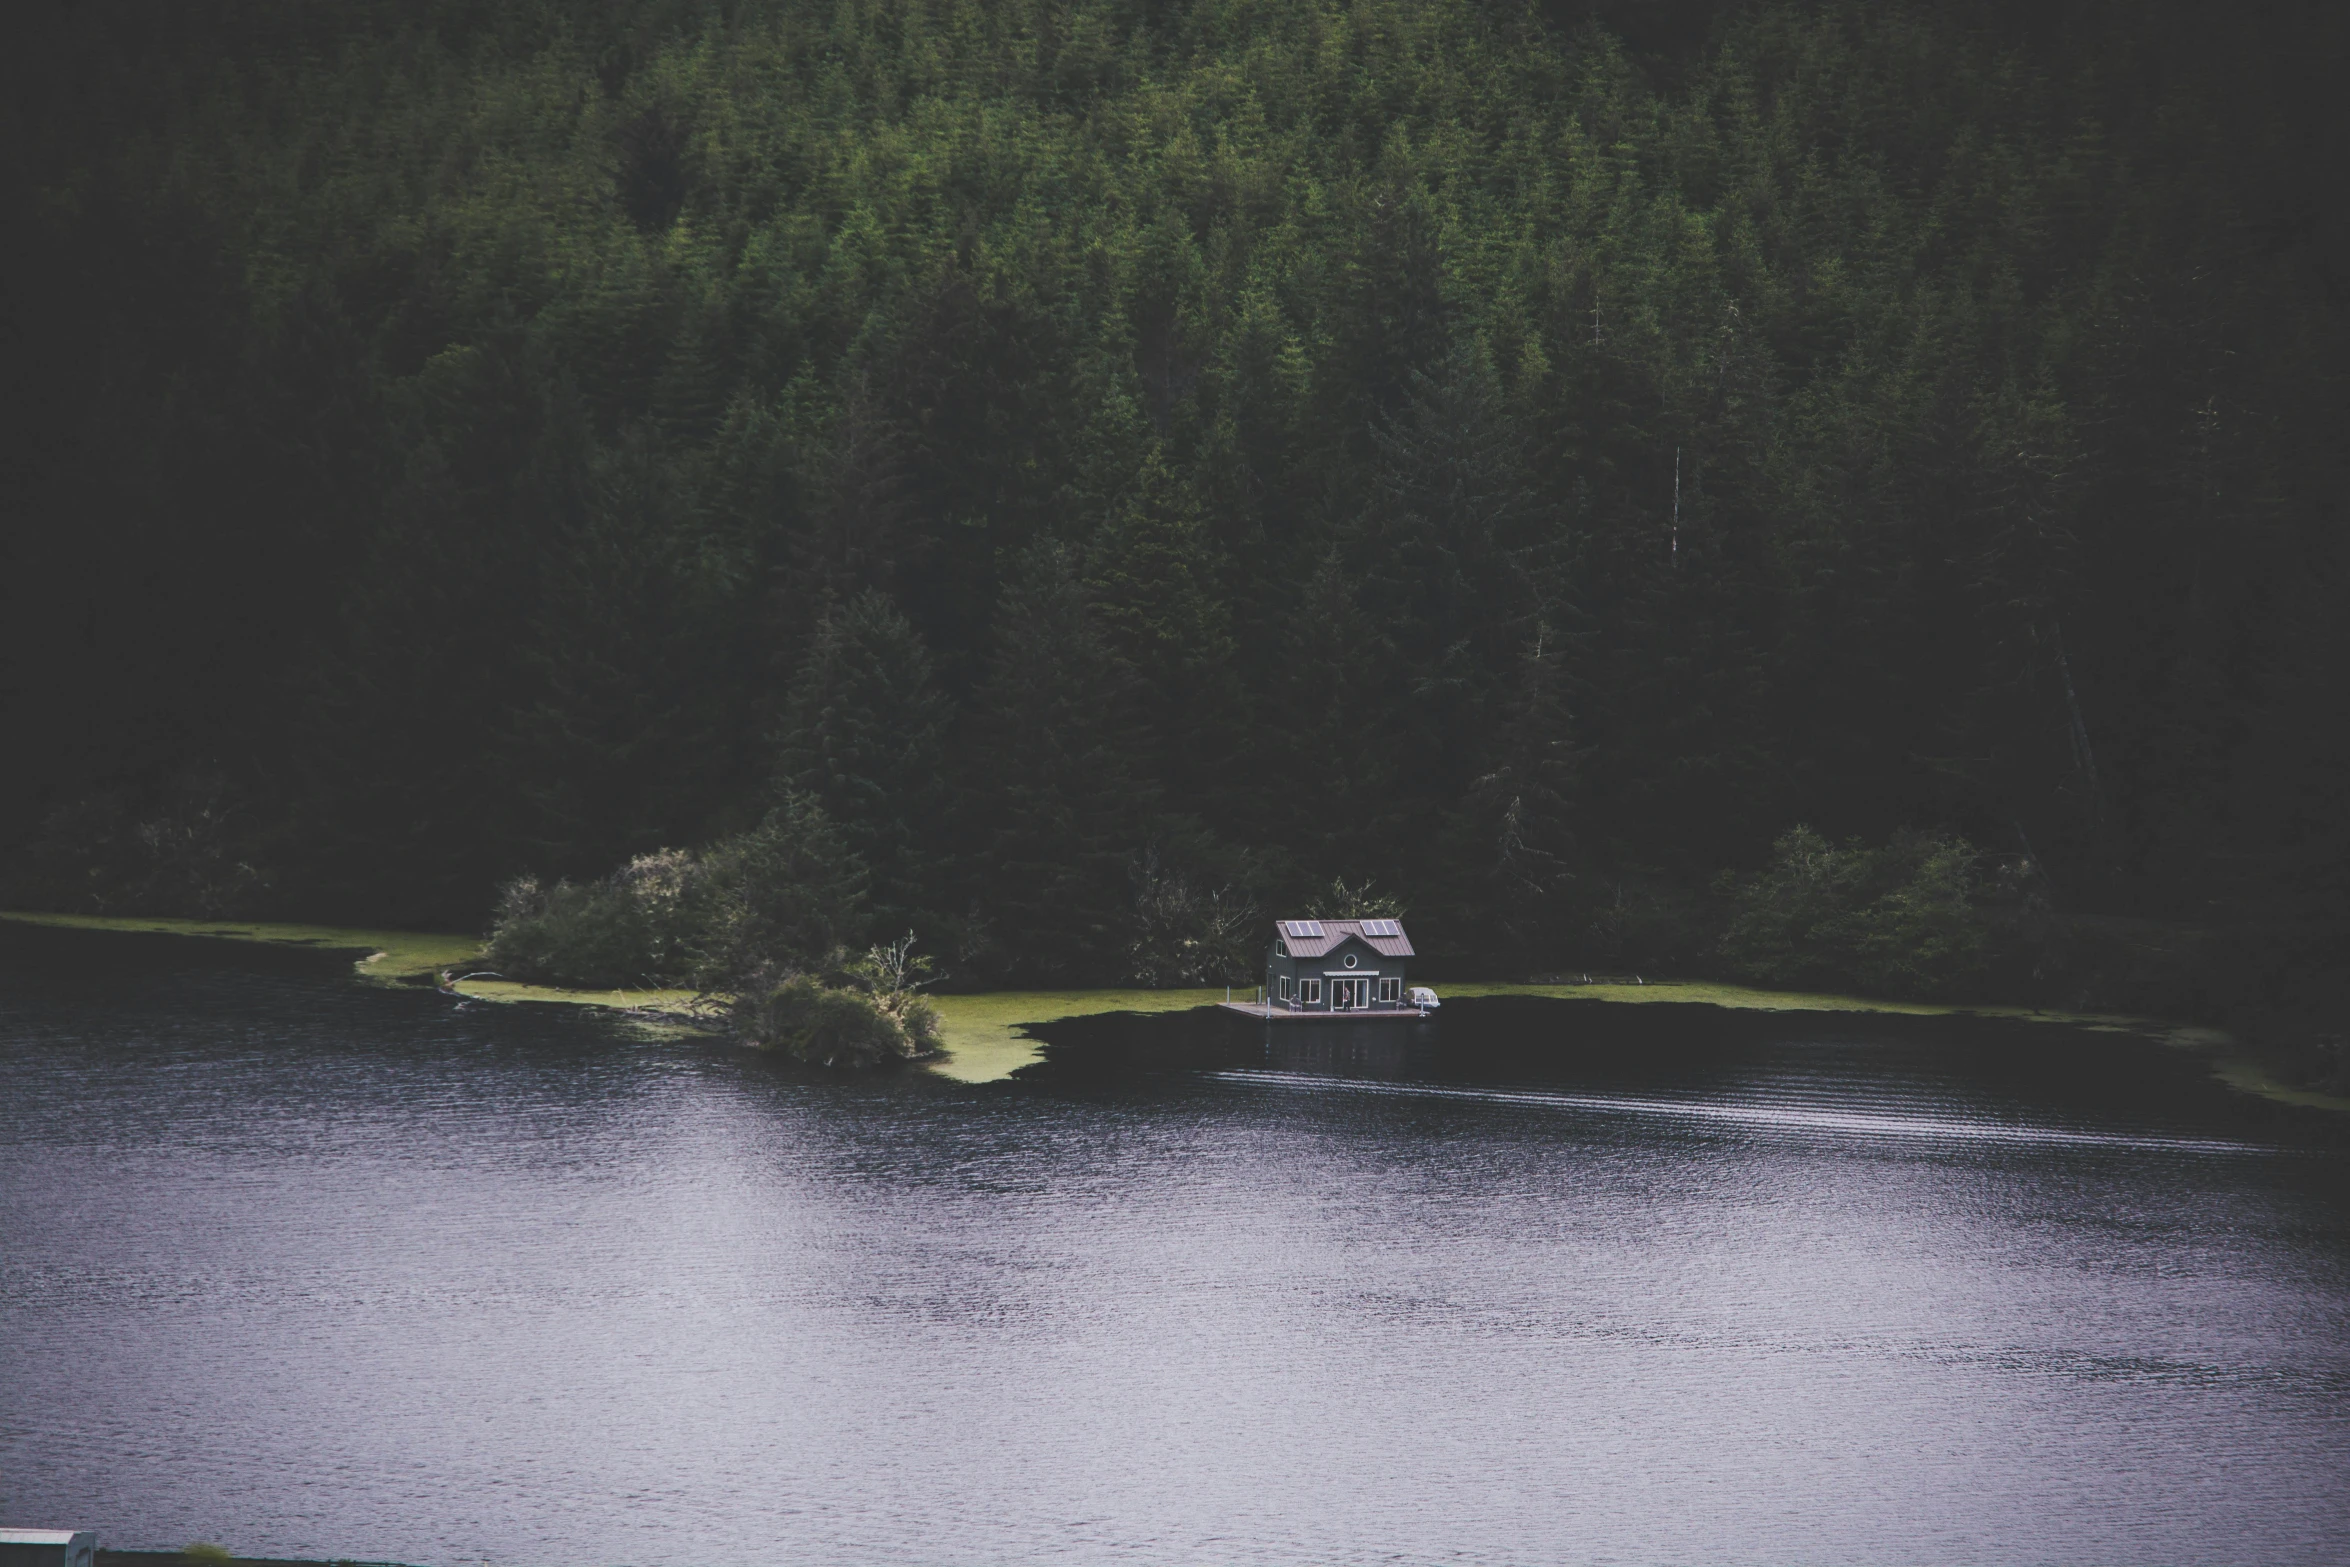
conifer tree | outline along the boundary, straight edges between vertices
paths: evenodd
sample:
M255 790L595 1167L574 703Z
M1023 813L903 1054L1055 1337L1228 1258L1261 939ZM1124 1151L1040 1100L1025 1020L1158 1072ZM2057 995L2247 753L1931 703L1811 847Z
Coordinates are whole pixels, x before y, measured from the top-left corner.
M785 788L814 797L872 873L875 928L920 927L938 907L945 872L939 816L949 797L944 766L949 709L934 679L929 653L912 625L881 592L868 590L823 610L789 692L779 738L777 777Z
M1139 685L1101 633L1067 547L1048 537L1020 554L997 604L993 661L976 705L974 791L965 799L965 818L979 838L974 896L987 922L1003 973L1051 982L1103 974L1124 952L1131 913L1129 859L1143 844L1154 792L1135 767Z
M540 601L524 642L526 678L517 692L505 765L525 801L527 835L545 864L567 873L588 873L617 859L704 832L719 809L745 788L747 689L730 667L748 636L756 577L745 559L708 528L692 465L671 462L638 431L619 450L595 456L585 515L551 538Z
M1571 733L1567 674L1562 639L1546 624L1539 623L1521 652L1518 673L1495 730L1492 767L1475 780L1464 800L1464 867L1474 867L1471 897L1511 947L1523 951L1558 930L1579 857L1574 815L1579 767Z
M1285 635L1253 734L1252 769L1261 777L1290 781L1290 786L1272 790L1263 812L1269 839L1292 856L1305 855L1302 878L1318 886L1328 876L1364 876L1371 868L1347 864L1344 844L1323 845L1331 819L1344 820L1359 836L1389 843L1411 807L1394 788L1396 747L1383 705L1399 678L1391 645L1360 604L1357 585L1340 549L1327 550L1296 593L1285 600Z
M794 565L801 574L827 592L849 594L861 587L887 587L896 571L919 552L907 528L908 495L901 433L887 414L869 375L861 372L851 379L839 411L822 440L811 445L800 464L803 528L793 542Z
M1230 612L1223 599L1220 580L1229 568L1206 529L1190 491L1171 474L1156 447L1085 549L1085 585L1095 620L1111 648L1131 666L1139 679L1142 715L1154 738L1150 760L1156 777L1191 809L1216 818L1218 803L1232 791L1237 732L1243 721Z
M1399 629L1400 652L1412 672L1411 737L1438 777L1453 776L1478 747L1493 704L1510 677L1509 655L1542 608L1546 553L1560 542L1534 490L1523 438L1505 409L1489 358L1474 343L1459 346L1434 374L1414 369L1404 405L1375 432L1379 454L1373 500L1361 526L1385 567L1372 578L1374 600Z

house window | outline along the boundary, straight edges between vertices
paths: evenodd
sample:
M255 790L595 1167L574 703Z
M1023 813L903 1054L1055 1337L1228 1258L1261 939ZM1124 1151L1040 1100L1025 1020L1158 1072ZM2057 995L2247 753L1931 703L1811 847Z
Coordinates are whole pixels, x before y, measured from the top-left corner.
M1379 1001L1384 1002L1396 1002L1400 1000L1401 978L1385 977L1379 981Z
M1285 1002L1289 1000L1291 995L1291 981L1289 976L1279 976L1278 983L1278 998Z
M1300 1000L1306 1006L1317 1006L1321 1003L1322 983L1319 979L1304 979L1299 982Z

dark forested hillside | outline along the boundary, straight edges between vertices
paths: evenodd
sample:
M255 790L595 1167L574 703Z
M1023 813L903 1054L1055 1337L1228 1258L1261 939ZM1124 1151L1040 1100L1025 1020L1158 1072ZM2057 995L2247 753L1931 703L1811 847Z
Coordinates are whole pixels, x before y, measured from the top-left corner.
M2339 913L2348 886L2344 356L2350 253L2326 171L2343 167L2338 6L1513 3L1436 0L617 0L596 7L447 0L85 0L20 17L8 86L7 767L0 830L23 897L477 924L507 877L597 875L633 855L744 830L787 793L818 799L871 872L874 906L967 973L1120 978L1137 923L1204 921L1371 877L1459 951L1517 963L1604 963L1673 943L1677 906L1802 822L1836 839L1932 829L2033 859L2070 907L2164 915Z

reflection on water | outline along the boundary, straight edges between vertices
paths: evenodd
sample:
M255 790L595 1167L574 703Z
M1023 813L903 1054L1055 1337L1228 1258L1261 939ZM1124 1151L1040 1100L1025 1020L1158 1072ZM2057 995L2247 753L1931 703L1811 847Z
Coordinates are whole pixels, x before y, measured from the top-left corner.
M596 1018L360 990L308 971L188 970L166 952L95 966L48 949L0 968L0 1505L6 1521L93 1524L120 1546L222 1537L242 1551L441 1562L1618 1561L2341 1561L2350 1551L2350 1205L2325 1127L2215 1092L2191 1059L2118 1037L1942 1020L1800 1017L1514 1002L1448 1005L1439 1024L1269 1028L1214 1014L1054 1024L1042 1064L1010 1084L822 1077L714 1046L631 1040Z
M1262 1025L1264 1065L1276 1071L1302 1075L1322 1074L1358 1078L1401 1080L1427 1076L1438 1059L1435 1023L1283 1023Z
M1673 1100L1619 1095L1592 1095L1497 1087L1479 1088L1313 1076L1286 1068L1275 1071L1223 1071L1210 1074L1217 1081L1306 1092L1371 1092L1728 1124L1744 1128L1865 1138L1902 1138L1954 1143L2002 1142L2039 1146L2103 1146L2212 1153L2273 1154L2281 1150L2230 1140L2088 1131L2055 1126L1999 1123L1980 1119L1841 1111L1809 1103ZM1368 1064L1368 1077L1401 1077L1405 1058L1400 1051L1365 1062L1350 1054L1346 1064Z

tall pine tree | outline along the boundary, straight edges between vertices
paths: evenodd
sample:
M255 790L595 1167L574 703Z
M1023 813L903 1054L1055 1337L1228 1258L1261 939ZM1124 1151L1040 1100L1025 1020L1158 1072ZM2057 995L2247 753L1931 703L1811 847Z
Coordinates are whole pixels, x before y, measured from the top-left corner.
M1490 924L1507 949L1526 953L1560 933L1579 855L1573 814L1579 764L1571 734L1566 662L1562 640L1547 624L1538 624L1521 652L1516 679L1501 712L1491 747L1492 764L1472 785L1462 803L1460 868L1472 872L1467 885L1472 922Z
M936 684L928 651L916 630L884 594L868 589L843 604L827 604L791 686L779 737L778 774L784 786L817 799L848 843L872 870L875 927L891 935L930 924L939 909L944 873L940 814L947 801L944 757L950 711Z
M1106 642L1066 546L1047 538L1022 553L997 605L993 663L979 696L974 735L974 791L966 800L965 818L980 839L973 898L988 926L998 969L1007 976L1060 983L1113 970L1126 948L1132 914L1130 859L1143 845L1154 791L1138 771L1140 685Z
M1142 686L1142 714L1152 736L1150 771L1174 796L1221 827L1233 825L1222 806L1235 790L1234 758L1244 719L1230 609L1223 600L1220 580L1230 567L1204 526L1196 501L1155 448L1089 543L1085 556L1086 586L1096 619L1112 649L1132 666Z

